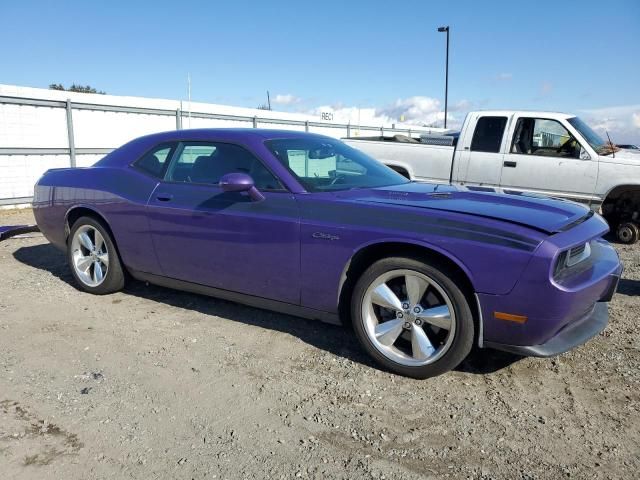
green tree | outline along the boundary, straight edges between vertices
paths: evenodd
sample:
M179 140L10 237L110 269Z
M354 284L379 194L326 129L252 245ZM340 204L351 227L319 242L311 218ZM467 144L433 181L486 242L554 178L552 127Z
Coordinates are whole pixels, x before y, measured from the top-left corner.
M54 83L49 85L49 89L55 90L75 92L82 93L87 93L106 94L106 91L100 91L88 85L85 86L81 85L73 84L68 88L66 88L61 84Z

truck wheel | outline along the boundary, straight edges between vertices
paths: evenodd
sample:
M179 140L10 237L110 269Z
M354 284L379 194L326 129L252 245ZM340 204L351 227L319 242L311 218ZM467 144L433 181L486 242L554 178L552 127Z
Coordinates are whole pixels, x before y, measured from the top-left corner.
M352 298L352 315L354 331L363 348L382 366L392 372L411 377L422 379L442 374L456 367L468 354L472 347L474 336L474 321L467 298L459 286L455 273L443 265L430 264L410 258L394 257L380 260L371 265L357 281Z
M617 238L621 243L628 244L633 244L637 242L640 237L640 231L639 226L632 222L626 222L621 224L620 224L616 232Z

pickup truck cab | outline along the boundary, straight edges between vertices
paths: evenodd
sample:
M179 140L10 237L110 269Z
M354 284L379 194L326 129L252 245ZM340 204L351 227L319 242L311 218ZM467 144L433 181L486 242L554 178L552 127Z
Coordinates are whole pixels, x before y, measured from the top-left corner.
M444 181L474 189L486 189L533 193L562 198L584 203L603 214L621 242L634 244L640 237L640 151L620 150L604 140L579 118L573 115L555 112L513 111L474 111L468 114L459 133L425 137L418 139L407 137L377 137L344 139L346 143L365 152L413 180L436 182Z

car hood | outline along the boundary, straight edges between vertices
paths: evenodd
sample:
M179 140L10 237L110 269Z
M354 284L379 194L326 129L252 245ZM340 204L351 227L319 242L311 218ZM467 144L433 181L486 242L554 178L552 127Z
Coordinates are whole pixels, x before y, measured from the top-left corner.
M615 152L615 156L611 155L600 155L598 159L602 162L637 165L636 166L640 165L640 150L621 149L621 150Z
M411 208L453 212L494 219L525 226L550 234L562 231L590 217L593 213L586 207L573 202L517 192L503 191L485 187L461 187L449 185L412 182L407 184L369 189L358 189L341 192L337 196L362 203L396 205Z

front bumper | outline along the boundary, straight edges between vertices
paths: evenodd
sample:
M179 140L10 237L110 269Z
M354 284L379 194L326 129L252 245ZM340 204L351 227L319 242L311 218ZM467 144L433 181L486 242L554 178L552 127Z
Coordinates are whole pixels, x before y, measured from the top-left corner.
M592 244L592 255L579 271L559 282L549 276L549 263L535 257L512 291L505 295L494 295L478 294L483 320L483 337L482 346L508 351L519 354L545 357L559 354L585 342L604 329L608 317L606 303L610 301L617 288L622 271L622 265L614 248L603 240L594 240ZM520 321L505 321L502 311L519 317Z
M608 322L608 306L607 302L597 302L591 312L582 319L570 324L563 329L543 344L530 346L513 345L484 341L484 347L491 348L525 356L542 357L549 357L561 354L583 344L604 330Z

